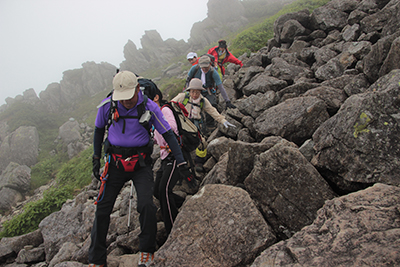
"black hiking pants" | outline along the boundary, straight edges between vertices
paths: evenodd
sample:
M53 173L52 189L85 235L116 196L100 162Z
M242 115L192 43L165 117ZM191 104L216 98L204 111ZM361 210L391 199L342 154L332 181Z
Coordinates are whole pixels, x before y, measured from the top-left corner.
M99 264L106 264L107 254L106 238L110 222L110 215L117 197L120 191L126 182L132 179L137 195L137 211L140 213L139 218L141 230L139 237L139 251L154 253L156 246L156 234L157 230L156 207L153 202L154 181L152 169L150 164L139 168L133 172L125 172L118 169L110 163L108 174L109 175L103 195L103 199L97 204L94 222L91 234L91 244L89 250L89 263Z
M216 95L214 93L210 94L207 92L202 92L202 95L206 98L208 99L212 106L216 108L216 110L218 106L217 99ZM207 127L211 127L209 128L215 127L215 122L214 118L207 113L205 115L205 123Z
M180 178L180 174L178 168L177 170L176 161L170 154L168 157L161 161L161 166L156 174L155 188L154 195L160 202L161 210L164 224L166 229L167 235L169 235L171 231L174 221L178 214L178 210L182 205L185 199L185 198L173 193L173 189L176 184Z

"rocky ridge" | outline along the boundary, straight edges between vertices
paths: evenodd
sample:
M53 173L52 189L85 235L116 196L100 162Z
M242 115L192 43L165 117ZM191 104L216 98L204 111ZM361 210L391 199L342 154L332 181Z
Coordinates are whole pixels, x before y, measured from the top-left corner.
M400 35L400 0L334 0L310 14L307 10L281 16L274 25L275 37L257 53L241 57L245 66L228 65L224 85L237 108L223 111L227 118L236 128L219 127L209 136L209 158L205 165L206 173L200 176L201 183L197 189L190 190L185 183L175 189L187 198L166 241L163 224L159 222L158 247L153 266L382 266L399 265L399 167L399 123L400 67L398 46ZM95 208L93 201L97 194L97 184L94 182L79 195L42 221L37 231L20 237L4 238L0 242L0 259L3 265L15 265L82 266L86 264L92 218ZM133 208L131 215L132 231L127 228L130 187L125 187L115 205L108 238L108 266L125 266L137 261L138 243L138 215ZM160 165L157 159L154 169Z

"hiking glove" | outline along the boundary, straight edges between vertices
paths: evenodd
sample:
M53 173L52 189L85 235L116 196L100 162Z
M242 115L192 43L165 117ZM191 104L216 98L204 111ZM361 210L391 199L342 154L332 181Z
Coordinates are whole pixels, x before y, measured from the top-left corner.
M235 129L236 126L227 121L226 120L223 124L225 128L228 128L230 125L230 127L234 127Z
M237 107L230 102L232 101L226 101L226 108L235 108Z
M186 180L188 184L189 188L194 189L192 188L196 188L197 184L196 180L194 176L190 170L187 164L183 164L178 167L178 169L182 178Z
M100 157L95 155L94 154L92 158L93 168L93 175L94 175L96 179L100 181Z

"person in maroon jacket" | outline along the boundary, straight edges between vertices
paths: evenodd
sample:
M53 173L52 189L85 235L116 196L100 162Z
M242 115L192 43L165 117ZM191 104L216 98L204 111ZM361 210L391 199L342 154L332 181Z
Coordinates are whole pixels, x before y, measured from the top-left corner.
M209 49L207 53L213 55L217 61L217 63L221 70L222 75L224 76L225 74L225 69L224 64L228 62L233 63L237 65L243 66L243 63L228 51L227 48L226 42L227 41L223 40L218 41L219 45Z

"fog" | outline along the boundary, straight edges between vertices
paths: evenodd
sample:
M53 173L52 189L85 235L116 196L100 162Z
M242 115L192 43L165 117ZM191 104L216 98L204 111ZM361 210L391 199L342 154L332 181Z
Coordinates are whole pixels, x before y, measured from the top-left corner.
M140 40L146 30L157 30L163 40L170 38L187 40L190 36L190 29L195 22L201 21L207 17L207 0L186 1L182 0L150 0L144 1L124 0L0 0L0 105L4 104L7 97L14 97L33 87L38 96L51 82L60 82L63 72L67 70L81 68L83 63L89 61L110 63L118 67L123 60L123 46L131 39L139 49L141 47Z

